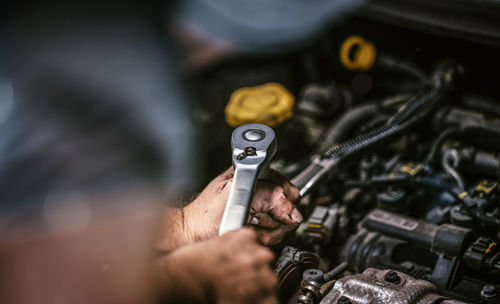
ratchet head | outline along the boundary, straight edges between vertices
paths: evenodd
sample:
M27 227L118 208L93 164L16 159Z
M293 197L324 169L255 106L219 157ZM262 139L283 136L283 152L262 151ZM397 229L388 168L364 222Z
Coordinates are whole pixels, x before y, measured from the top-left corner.
M231 144L233 157L232 161L236 170L238 166L253 166L258 168L260 174L264 174L270 162L276 151L277 146L274 131L268 126L260 124L246 124L235 129L232 134Z
M233 131L231 143L232 149L232 160L235 170L235 172L229 196L219 231L220 234L242 227L245 223L253 196L253 192L258 178L263 176L266 172L270 161L275 154L277 145L274 132L270 127L260 124L248 124L239 127Z

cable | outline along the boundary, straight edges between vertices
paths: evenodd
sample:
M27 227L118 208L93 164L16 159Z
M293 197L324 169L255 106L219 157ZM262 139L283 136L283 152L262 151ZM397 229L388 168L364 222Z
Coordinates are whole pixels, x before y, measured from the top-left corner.
M299 188L301 196L307 194L313 186L342 161L349 157L361 152L366 149L372 147L376 144L400 134L427 116L441 97L444 90L452 79L456 70L453 65L448 65L436 70L431 79L432 86L427 90L415 96L389 119L386 125L364 133L356 137L341 144L335 145L326 151L323 155L315 157L310 165L292 179L292 183Z
M386 54L383 54L379 56L377 64L381 67L387 69L391 71L399 71L410 75L424 83L428 80L425 72L417 66L409 62L403 60L397 59Z
M392 108L402 102L407 101L412 97L408 94L400 94L384 99L380 102L373 101L364 103L358 106L353 107L349 109L337 120L325 131L318 149L319 153L325 153L331 146L344 140L359 126L359 124L365 121L369 118L375 115L378 111L387 109L388 108Z
M449 128L442 132L437 139L433 144L429 153L426 159L427 164L428 163L433 162L439 149L446 139L461 132L460 129L456 128Z
M343 262L336 267L330 271L328 273L324 274L323 279L324 282L327 282L335 278L343 272L348 269L348 264L347 262Z

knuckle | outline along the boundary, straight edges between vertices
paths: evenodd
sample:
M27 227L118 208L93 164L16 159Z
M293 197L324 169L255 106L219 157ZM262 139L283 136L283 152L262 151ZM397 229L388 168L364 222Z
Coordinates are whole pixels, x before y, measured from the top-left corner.
M274 259L274 253L270 250L268 248L262 247L261 248L259 252L259 255L265 260L269 260L269 261Z
M290 199L293 201L295 201L299 199L300 197L300 192L298 188L290 184L290 187L288 188L289 192Z
M249 228L242 228L238 230L237 230L239 234L240 239L241 238L250 240L253 239L255 240L257 237L257 233L253 230Z
M272 190L272 195L276 197L286 197L285 192L283 187L279 185L275 185Z
M266 234L262 236L260 240L261 240L262 244L265 244L263 245L268 246L271 242L271 236L268 234Z
M298 193L300 193L298 188L294 185L290 183L288 183L290 191L294 193L300 194Z

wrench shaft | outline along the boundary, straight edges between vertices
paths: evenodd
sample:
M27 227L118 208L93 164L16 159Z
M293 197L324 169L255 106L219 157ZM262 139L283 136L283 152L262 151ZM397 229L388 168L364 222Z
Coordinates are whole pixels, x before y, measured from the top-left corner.
M257 178L258 170L252 169L236 168L228 200L219 231L220 235L232 230L240 228L244 226L247 218L248 210L250 206Z

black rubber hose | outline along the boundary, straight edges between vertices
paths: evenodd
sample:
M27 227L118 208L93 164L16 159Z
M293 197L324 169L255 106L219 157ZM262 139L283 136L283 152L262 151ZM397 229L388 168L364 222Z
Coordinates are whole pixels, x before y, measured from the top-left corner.
M406 106L392 117L391 117L386 125L360 135L339 145L334 146L326 152L324 156L332 159L341 157L345 155L350 154L369 146L390 136L398 133L417 120L416 118L422 118L426 115L418 115L412 116L425 105L428 104L431 109L434 100L438 96L442 86L441 81L438 81L432 89L428 92L417 96L410 101L407 106ZM429 111L425 111L426 114Z
M361 123L378 112L379 106L374 101L369 103L363 104L352 108L344 113L339 119L326 130L322 140L318 149L318 153L322 154L328 150L333 144L340 142L346 139L354 130Z
M451 80L456 69L452 66L446 66L438 69L433 75L431 79L431 88L423 93L418 94L413 98L390 118L385 126L377 128L376 129L360 135L342 144L334 146L323 155L331 159L338 158L357 151L363 148L397 133L413 124L426 116L437 102L447 84L446 82Z
M334 279L348 268L348 264L347 262L343 262L330 271L328 273L324 274L323 279L324 282L327 282L333 279Z
M345 140L362 124L375 115L380 111L385 111L392 110L404 102L408 101L412 96L412 94L398 94L381 100L369 101L357 106L351 107L329 126L325 130L322 135L317 148L303 160L297 163L288 166L285 172L282 171L287 177L292 178L294 173L298 173L309 165L310 165L311 159L318 155L322 155L332 146Z
M427 115L433 107L429 106L427 110L417 114L410 118L404 123L386 125L375 129L360 135L339 145L335 145L322 155L317 157L312 163L292 179L292 183L300 190L301 195L305 195L312 187L311 182L315 183L330 170L339 163L349 157L352 157L372 147L376 144L394 137L404 132ZM432 92L428 94L424 94L425 99L434 100L438 94ZM330 167L325 167L325 159L331 160ZM421 98L417 98L413 103L420 103ZM399 116L394 120L399 121ZM408 114L405 110L403 115ZM415 107L408 107L409 110Z
M341 161L348 157L359 153L371 147L375 144L398 135L424 118L429 114L440 98L444 90L453 78L453 74L457 70L452 66L449 65L436 70L431 79L431 88L417 95L413 98L395 114L391 117L386 125L360 135L339 145L335 145L331 148L313 163L291 180L300 190L301 195L306 194L316 182ZM329 159L331 162L325 164L324 159Z
M402 72L400 73L408 74L424 83L428 80L425 72L417 66L409 62L399 59L393 57L386 54L381 54L378 58L377 67L391 71Z
M409 94L401 94L379 101L374 101L365 103L351 108L341 115L342 116L331 125L327 129L322 137L320 145L318 149L318 154L324 154L330 147L347 139L347 137L351 135L359 125L375 115L382 109L392 108L396 105L404 101L406 101L410 98Z

